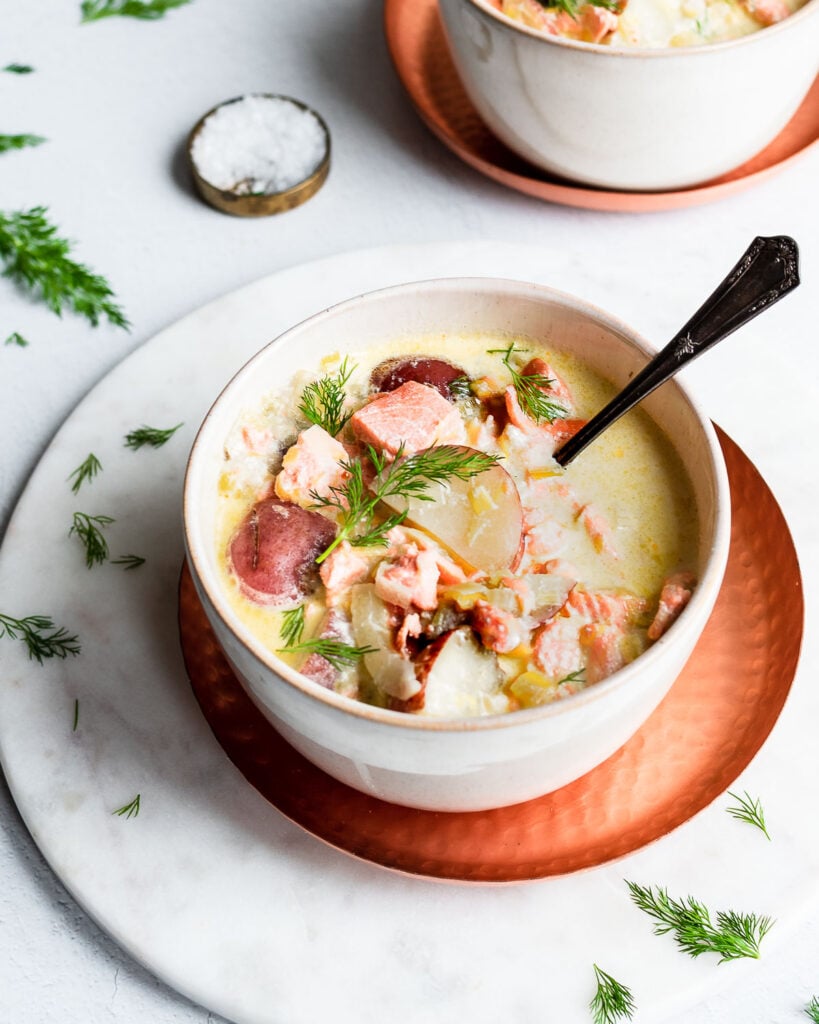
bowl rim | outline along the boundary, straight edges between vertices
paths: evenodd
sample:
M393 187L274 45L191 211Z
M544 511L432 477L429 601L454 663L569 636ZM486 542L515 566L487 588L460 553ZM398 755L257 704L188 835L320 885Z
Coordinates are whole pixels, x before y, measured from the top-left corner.
M622 337L623 341L648 359L655 351L648 342L625 322L584 299L546 285L503 278L479 277L447 277L403 283L363 293L340 301L296 323L261 348L240 367L216 397L200 425L188 456L183 486L183 530L186 556L195 584L206 594L208 603L235 640L272 674L271 686L283 682L331 710L381 725L425 732L465 733L522 726L565 714L616 692L662 657L667 647L694 621L694 615L680 617L663 636L635 660L599 682L561 700L537 707L476 717L430 717L377 707L336 693L307 678L277 657L235 614L217 579L202 571L202 563L207 564L203 541L197 537L192 490L201 464L211 456L212 446L204 449L217 411L222 409L245 378L281 344L318 323L340 315L355 307L421 291L487 293L501 291L507 297L516 295L554 302ZM702 608L708 614L721 584L727 562L730 534L730 491L724 459L714 427L677 377L667 384L678 389L702 431L710 456L710 473L717 497L710 545L705 558L704 569L687 608L692 612Z
M521 34L549 46L557 46L589 53L594 53L613 59L621 58L684 59L692 54L700 56L712 52L720 53L738 46L760 45L760 38L765 39L786 30L795 23L799 24L813 14L819 14L819 0L808 0L788 17L777 23L732 39L692 46L674 47L613 47L598 43L592 43L544 33L518 22L489 5L488 0L453 0L459 3L466 3L479 14L495 23L503 30Z

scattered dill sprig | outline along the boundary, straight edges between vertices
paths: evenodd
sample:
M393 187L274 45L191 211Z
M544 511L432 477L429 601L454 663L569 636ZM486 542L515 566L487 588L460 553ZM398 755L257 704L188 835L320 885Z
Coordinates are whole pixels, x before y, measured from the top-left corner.
M376 524L374 518L380 502L390 497L417 498L421 500L434 500L426 493L431 483L444 482L454 478L466 480L487 470L499 460L497 456L449 445L433 447L404 457L402 444L393 461L388 467L386 456L367 445L368 454L376 473L373 490L368 490L364 482L362 459L348 460L340 464L349 475L342 487L332 487L328 495L320 495L315 491L309 492L315 508L335 508L340 514L340 530L334 541L316 560L320 564L344 539L354 546L379 546L387 543L386 534L406 519L408 510L392 514L384 521ZM363 533L355 537L354 531L363 528Z
M761 830L769 841L771 838L767 829L763 809L759 799L753 799L747 791L741 797L728 790L728 795L737 801L737 805L726 807L727 812L733 817L750 824Z
M21 75L33 73L35 69L29 65L14 63L12 63L5 66L2 71L6 72Z
M654 933L658 935L672 932L679 948L694 958L709 951L720 955L719 963L741 958L759 958L759 944L774 924L771 918L754 914L741 914L733 911L718 912L714 924L706 907L690 896L680 901L670 898L666 889L659 887L643 887L627 881L632 899L639 908L655 919Z
M816 1024L819 1024L819 997L813 996L810 1001L806 1006L804 1010L805 1014Z
M376 649L368 646L362 647L356 647L335 639L318 637L293 643L279 649L279 653L299 653L318 654L326 660L335 668L340 671L353 664L364 655L370 653L377 653Z
M471 381L468 376L463 375L456 378L449 383L449 391L453 398L460 400L468 400L473 398L473 394L471 388Z
M345 414L344 407L346 400L345 387L355 368L355 364L348 367L348 360L346 356L335 375L324 377L307 385L303 390L298 408L308 421L321 427L334 437L340 432L350 418L351 413Z
M621 1020L631 1020L636 1008L631 991L595 964L593 965L597 986L597 991L589 1006L593 1016L594 1024L614 1024Z
M20 347L27 347L29 343L22 335L17 332L12 332L5 340L4 345L16 345Z
M557 419L566 418L567 410L545 392L555 381L539 373L523 374L511 362L512 355L517 351L513 342L505 349L487 350L489 354L501 354L503 363L510 372L518 401L524 413L537 423L545 420L550 423Z
M106 515L92 516L76 511L73 515L73 523L69 531L69 536L76 534L84 545L86 553L86 564L89 569L96 565L104 563L108 558L108 545L100 529L114 522L114 518Z
M32 134L24 134L8 135L0 134L0 154L12 150L19 150L28 147L36 147L48 141L43 137Z
M73 717L72 732L76 732L78 727L79 719L79 700L75 698L74 703L74 712Z
M165 429L155 428L144 425L128 433L125 437L125 447L137 450L146 445L156 448L163 446L184 423L180 422L174 427Z
M128 818L134 817L138 815L140 810L140 794L137 794L133 800L112 812L112 815Z
M127 329L129 324L121 309L112 301L113 293L107 281L70 257L71 242L56 236L57 228L47 220L45 207L39 206L28 210L6 213L0 212L0 258L6 264L3 274L21 287L38 293L53 312L60 316L66 304L96 327L103 315L113 324Z
M281 637L286 649L300 642L303 633L305 622L305 606L302 604L295 608L283 612L280 633Z
M63 660L69 655L78 655L81 649L79 639L76 635L70 635L64 627L56 627L49 616L34 615L19 619L0 613L0 638L7 636L11 639L21 639L27 646L29 657L42 664L43 660L55 657Z
M146 558L130 554L118 558L111 561L111 565L123 565L126 571L135 569L145 564Z
M90 453L87 457L67 478L69 481L75 478L71 488L73 494L77 494L85 481L90 482L102 468L102 465L94 454Z
M83 0L81 7L81 23L85 23L98 20L112 16L123 16L136 18L142 20L156 20L164 16L167 11L188 4L192 0Z

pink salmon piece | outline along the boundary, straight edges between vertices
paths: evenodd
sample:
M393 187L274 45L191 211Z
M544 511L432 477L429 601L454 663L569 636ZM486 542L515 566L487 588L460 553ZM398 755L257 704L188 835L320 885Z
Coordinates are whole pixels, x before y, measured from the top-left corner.
M647 633L649 639L655 641L661 637L678 617L691 598L696 582L696 577L689 572L681 572L672 575L665 581L660 594L658 609Z
M434 610L437 606L437 586L439 575L434 554L431 550L421 550L414 544L409 544L401 555L394 561L384 561L379 564L375 577L375 592L384 602L406 609L413 607L424 610Z
M580 629L580 643L587 649L586 678L589 684L599 682L624 666L626 662L620 643L625 634L622 626L616 625L591 624Z
M461 444L465 437L464 424L457 409L433 388L413 381L408 381L395 390L378 397L357 411L350 420L353 432L360 441L372 445L376 450L395 455L403 442L405 453L410 454L438 444L448 443Z
M350 474L339 464L348 458L346 449L319 425L313 425L300 433L296 443L288 450L283 459L281 470L276 479L276 492L279 497L308 508L314 503L311 490L322 496L329 495L333 487L341 488Z
M352 585L365 581L369 575L372 563L345 540L334 549L320 567L320 575L327 591L326 600L328 607L333 607L343 600Z
M478 634L484 647L500 653L507 653L517 647L523 638L521 628L513 615L482 600L477 600L470 616L470 625Z

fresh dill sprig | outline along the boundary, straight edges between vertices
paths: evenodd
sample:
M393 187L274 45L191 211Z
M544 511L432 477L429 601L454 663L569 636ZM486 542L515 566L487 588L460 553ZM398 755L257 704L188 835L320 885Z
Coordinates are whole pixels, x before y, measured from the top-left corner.
M133 800L112 812L112 815L128 818L134 817L138 815L140 810L140 794L137 794Z
M302 604L295 608L282 612L282 622L280 630L280 635L286 649L300 642L303 633L305 622L305 606Z
M102 465L94 454L90 453L87 457L67 478L69 481L75 478L73 483L71 489L74 494L78 493L83 483L87 481L90 482L102 468Z
M523 374L512 364L511 357L517 351L513 342L505 349L487 350L489 354L502 354L502 361L509 371L519 404L524 413L537 423L545 420L550 423L557 419L566 418L568 412L563 406L548 395L547 390L555 381L539 373Z
M19 150L28 147L36 147L48 141L43 137L32 134L22 134L10 135L0 134L0 154L12 150Z
M69 655L78 655L81 649L79 639L76 635L70 635L64 627L56 627L49 616L34 615L19 619L0 613L0 638L7 636L11 639L21 639L27 646L29 657L42 664L43 660L55 657L63 660Z
M100 529L114 522L114 518L106 515L92 516L76 511L73 515L73 523L69 531L69 536L76 534L84 545L86 553L86 564L89 569L95 565L104 563L108 558L108 545Z
M14 63L12 63L5 66L2 71L6 72L21 75L33 73L35 69L29 65Z
M474 398L471 388L471 381L468 376L462 375L449 382L449 389L451 396L458 400L468 400Z
M5 264L4 275L25 289L38 292L51 310L60 316L66 304L96 327L103 315L113 324L127 329L129 324L121 309L112 301L113 293L107 281L70 257L72 243L56 236L57 228L46 219L46 207L39 206L28 210L0 214L0 258Z
M631 1020L636 1008L631 991L595 964L593 965L597 986L596 994L589 1005L593 1018L594 1024L614 1024L621 1020Z
M346 424L352 413L344 414L344 407L346 400L345 387L355 368L355 364L348 367L348 360L346 356L335 375L328 375L307 385L303 390L298 408L308 421L321 427L332 436L336 436Z
M380 502L390 497L417 498L421 500L434 500L427 492L430 485L437 482L442 483L454 478L466 480L485 471L498 462L500 457L452 445L437 446L404 457L402 444L389 467L385 456L368 444L368 455L376 473L373 490L368 490L364 482L363 464L360 458L339 463L349 476L341 487L332 487L326 496L310 491L313 508L335 508L340 514L340 530L334 541L315 561L320 564L344 539L354 546L378 546L386 544L386 533L406 519L408 510L392 514L379 524L375 522L376 511ZM354 531L363 528L363 533L355 537Z
M122 16L131 17L143 20L156 20L164 16L167 11L188 4L192 0L83 0L81 7L82 18L81 23L89 22L112 16Z
M728 790L728 795L737 801L737 805L726 807L727 812L733 817L750 824L761 830L769 841L771 838L767 829L763 809L759 799L753 799L747 791L741 797Z
M180 422L175 427L163 429L143 425L125 435L125 447L137 450L146 445L156 448L163 446L184 423Z
M75 698L74 703L74 708L72 728L72 732L76 732L79 722L79 700Z
M770 917L753 914L741 914L733 911L718 912L714 924L706 907L690 896L680 901L669 897L667 890L660 887L643 887L627 881L633 902L656 921L654 932L658 935L672 932L679 948L694 958L709 951L720 955L719 963L741 958L759 958L759 944L774 924Z
M359 658L369 653L377 653L376 649L368 646L360 647L353 646L336 639L318 637L293 643L279 649L277 653L299 653L318 654L331 664L335 668L340 671L354 664Z
M17 332L12 332L5 340L4 345L16 345L20 347L27 347L29 343L22 335Z
M567 683L580 682L585 682L585 668L581 668L567 674L556 683L557 686Z
M819 1024L819 997L813 996L810 1001L806 1006L804 1012L815 1024Z
M145 558L140 556L129 554L110 561L112 565L123 565L126 571L135 569L145 564Z
M554 8L563 11L575 19L578 17L579 7L577 0L537 0L543 8ZM605 9L619 13L622 0L588 0L592 5L605 8Z

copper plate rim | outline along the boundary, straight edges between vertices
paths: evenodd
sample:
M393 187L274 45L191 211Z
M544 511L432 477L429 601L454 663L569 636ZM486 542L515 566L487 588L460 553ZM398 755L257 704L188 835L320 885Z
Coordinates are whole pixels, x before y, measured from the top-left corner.
M338 851L400 873L437 880L488 883L518 882L573 873L616 860L668 835L723 793L756 755L779 717L792 684L801 645L804 609L798 559L782 512L753 464L726 434L717 428L729 471L734 522L726 581L700 643L667 697L638 733L605 763L572 784L536 800L491 811L447 814L399 807L360 793L326 775L290 747L256 709L230 670L210 628L186 567L180 581L179 624L183 656L194 694L218 742L248 782L293 823ZM665 785L670 766L678 775L673 786Z
M480 118L465 93L456 72L444 37L436 0L421 0L408 4L401 0L385 0L383 15L384 30L389 54L399 79L420 117L437 138L462 160L484 175L507 187L542 200L575 207L610 212L652 212L703 204L745 189L778 173L810 152L819 142L819 123L812 139L790 154L766 164L763 159L784 139L803 109L819 107L819 75L794 116L778 137L748 162L720 177L685 189L650 192L606 190L551 176L516 156L495 137ZM437 105L430 103L426 81L412 71L423 44L431 36L437 56L436 68L446 70L447 96L436 95ZM483 145L464 137L450 117L454 102L479 125L486 140ZM424 18L426 33L406 30L409 22L414 26ZM486 152L487 144L504 159L496 161Z

